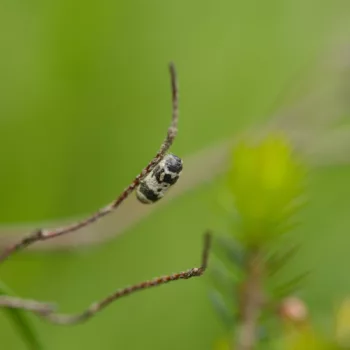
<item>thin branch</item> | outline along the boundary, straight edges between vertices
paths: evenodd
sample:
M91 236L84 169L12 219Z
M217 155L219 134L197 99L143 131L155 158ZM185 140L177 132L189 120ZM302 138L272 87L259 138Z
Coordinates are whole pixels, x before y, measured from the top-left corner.
M103 217L113 212L134 190L139 184L142 179L153 170L158 163L162 160L172 144L177 134L178 128L178 119L179 115L178 108L178 86L176 70L174 63L169 63L169 69L171 80L172 102L172 119L170 127L168 128L167 135L155 157L152 160L135 178L131 183L114 201L83 220L72 224L54 229L45 230L41 229L35 231L23 238L18 242L7 248L0 254L0 262L6 260L11 254L32 244L38 241L43 241L76 231L91 224Z
M32 311L38 313L42 313L53 312L56 306L52 303L45 303L34 300L24 299L17 297L10 296L4 295L0 295L0 307L12 308L17 309L22 309L28 311Z
M17 308L34 312L52 323L63 325L71 325L81 323L86 321L118 299L138 291L162 285L166 283L183 279L189 279L193 277L198 277L203 275L207 267L209 254L211 243L211 237L210 233L206 233L204 237L204 242L201 265L199 268L194 268L181 272L156 278L133 285L117 291L99 301L94 303L83 312L76 314L59 314L54 312L54 307L48 303L43 303L31 300L21 299L15 297L5 296L0 296L0 307Z

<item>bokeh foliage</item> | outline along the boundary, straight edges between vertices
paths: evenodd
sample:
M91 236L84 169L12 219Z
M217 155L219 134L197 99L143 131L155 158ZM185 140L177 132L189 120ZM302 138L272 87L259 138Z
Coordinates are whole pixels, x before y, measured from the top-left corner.
M161 141L170 116L170 96L166 64L171 58L178 66L181 91L181 110L180 133L173 152L184 156L231 135L254 122L262 122L268 119L271 106L283 88L310 58L316 56L324 44L341 25L345 37L350 27L350 4L342 0L222 1L104 1L60 0L48 1L3 0L0 5L0 117L1 170L0 175L1 223L14 223L62 218L91 211L113 198L152 156ZM79 310L95 299L118 287L160 274L187 268L198 263L202 231L208 227L218 228L224 224L211 210L210 202L216 200L217 186L213 184L195 190L159 209L131 231L109 244L81 251L52 254L19 254L0 269L0 277L20 295L46 300L57 300L64 310ZM197 279L141 293L119 302L84 326L68 328L54 327L36 319L35 323L48 349L138 349L211 349L222 331L207 298L205 281ZM350 169L347 165L316 170L310 175L309 204L301 216L303 224L294 234L303 243L298 259L287 267L285 273L290 274L307 266L314 269L308 283L305 299L322 327L329 327L328 312L333 309L333 301L350 291L350 280L345 280L343 267L350 262L348 251L350 222L349 209L350 188L348 184ZM1 343L5 349L26 349L3 312L0 317Z
M302 167L292 155L292 147L282 135L271 135L260 143L252 144L244 140L236 146L232 156L231 165L227 180L228 184L227 192L231 194L231 199L239 217L241 239L248 245L262 246L285 232L286 226L290 224L291 217L298 207L304 180L304 172Z

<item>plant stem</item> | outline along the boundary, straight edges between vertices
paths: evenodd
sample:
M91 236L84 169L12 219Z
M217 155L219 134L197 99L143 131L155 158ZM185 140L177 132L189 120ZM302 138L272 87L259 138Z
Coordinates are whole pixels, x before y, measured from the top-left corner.
M237 334L235 350L252 350L256 347L258 322L262 306L264 302L263 281L264 265L261 253L259 249L253 248L248 254L246 265L246 272L247 276L246 279L241 287L240 300L240 322Z

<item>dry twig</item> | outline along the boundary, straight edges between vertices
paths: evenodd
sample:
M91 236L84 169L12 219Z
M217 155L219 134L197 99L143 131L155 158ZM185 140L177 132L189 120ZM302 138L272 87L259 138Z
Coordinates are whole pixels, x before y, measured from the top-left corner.
M54 312L55 308L52 304L8 296L0 296L0 307L17 308L31 311L44 318L52 323L63 325L71 325L81 323L86 321L118 299L138 291L162 285L166 283L183 279L188 279L201 276L206 271L211 242L211 236L208 232L204 237L204 242L201 265L199 268L194 268L181 272L156 278L133 285L117 291L99 301L94 303L83 312L76 314L59 314Z
M38 313L44 313L55 310L55 305L52 303L46 303L34 300L24 299L17 297L4 295L0 295L0 307L12 308L17 309L22 309L28 311L32 311Z
M40 229L35 231L23 238L18 242L5 249L0 255L0 262L2 262L8 258L11 254L36 242L50 239L76 231L91 224L101 218L113 212L134 190L145 176L150 173L166 154L173 142L177 134L178 126L178 87L177 76L174 64L170 63L169 68L171 80L172 100L172 119L170 127L168 128L167 135L155 157L152 160L135 178L131 183L114 201L83 220L72 224L54 229L46 230Z
M54 304L4 295L0 296L0 307L21 309L33 312L38 315L55 324L68 325L81 323L89 319L116 300L140 290L146 289L162 285L169 282L200 276L206 271L211 239L210 233L205 235L201 266L198 268L194 268L181 272L156 278L133 285L117 291L97 302L92 304L84 311L78 314L60 314L55 312L55 308ZM171 63L169 68L171 79L172 101L172 121L167 133L167 135L155 157L151 161L122 193L111 203L85 219L76 223L51 230L38 230L25 237L15 244L4 250L0 255L0 263L8 258L11 254L32 244L38 241L42 241L73 232L89 225L108 214L112 213L133 191L139 184L142 179L153 170L158 163L163 159L173 142L177 134L178 126L178 86L175 66Z

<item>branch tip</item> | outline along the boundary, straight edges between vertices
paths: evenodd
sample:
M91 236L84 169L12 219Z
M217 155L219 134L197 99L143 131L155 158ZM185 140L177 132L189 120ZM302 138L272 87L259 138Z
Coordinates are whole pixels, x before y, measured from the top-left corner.
M144 281L128 287L118 290L97 302L90 305L87 309L80 313L76 314L60 314L55 312L55 306L52 304L9 296L0 295L0 307L15 308L31 311L50 322L55 324L66 325L71 325L85 322L107 307L115 301L123 297L139 291L155 287L171 282L183 279L189 279L195 277L199 277L203 275L207 266L210 247L211 235L207 232L204 237L204 241L202 255L202 262L199 268L195 267L185 271L159 277L154 278L150 280Z

